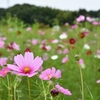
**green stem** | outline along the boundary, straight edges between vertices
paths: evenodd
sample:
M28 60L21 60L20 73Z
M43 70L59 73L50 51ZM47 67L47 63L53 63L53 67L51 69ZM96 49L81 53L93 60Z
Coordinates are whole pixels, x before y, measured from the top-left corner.
M28 91L29 97L28 95L29 100L31 100L30 88L30 82L28 77L27 76L28 87Z
M14 89L14 100L16 100L16 84L15 82Z
M43 81L42 79L42 84L44 92L44 97L45 99L43 100L47 100L46 97L46 93Z
M7 74L7 79L8 87L7 85L8 91L8 100L11 100L10 88L9 77Z
M79 65L80 75L81 81L81 85L82 91L81 92L82 96L82 100L84 100L84 91L83 78L82 71L80 66Z
M0 76L0 89L2 86L2 78ZM2 98L2 92L0 90L0 98Z

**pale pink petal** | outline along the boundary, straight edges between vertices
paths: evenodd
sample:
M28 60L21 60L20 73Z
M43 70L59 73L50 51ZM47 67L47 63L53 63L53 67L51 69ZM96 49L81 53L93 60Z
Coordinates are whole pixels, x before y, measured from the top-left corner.
M16 71L21 72L21 69L15 65L7 64L8 65L6 66L12 70Z
M72 95L72 94L69 90L64 88L58 84L55 85L55 86L58 90L60 92L66 95Z
M34 66L33 70L35 71L39 69L41 66L43 62L43 60L39 57L37 56L34 60L31 66Z
M37 74L39 72L34 72L30 74L27 74L28 77L31 77Z
M52 68L52 73L55 73L56 71L56 70L53 66Z
M23 67L25 60L24 62L24 58L22 54L20 54L14 57L15 64L16 63L20 68Z
M65 94L66 95L72 95L72 94L68 89L64 89L64 87L61 91L61 93Z
M59 70L57 70L55 74L56 79L57 78L61 78L61 71Z
M20 72L13 71L10 73L15 74L21 76L26 76L28 75Z
M25 52L24 56L25 58L25 60L27 65L32 63L34 58L34 56L32 52Z

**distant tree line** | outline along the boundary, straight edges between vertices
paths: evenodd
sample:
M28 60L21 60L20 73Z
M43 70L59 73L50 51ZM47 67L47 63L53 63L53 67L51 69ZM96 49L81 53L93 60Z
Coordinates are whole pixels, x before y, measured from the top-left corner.
M33 5L26 4L20 5L18 4L14 6L6 9L0 8L0 21L3 17L4 18L7 16L8 12L11 16L12 17L16 16L16 17L24 22L24 23L29 24L33 24L34 22L38 22L43 24L46 25L52 26L53 25L62 25L66 23L67 21L69 24L73 24L74 20L80 15L89 16L95 18L100 17L100 10L96 11L87 11L84 9L79 9L79 11L65 11L57 9L55 9L47 7L41 7Z

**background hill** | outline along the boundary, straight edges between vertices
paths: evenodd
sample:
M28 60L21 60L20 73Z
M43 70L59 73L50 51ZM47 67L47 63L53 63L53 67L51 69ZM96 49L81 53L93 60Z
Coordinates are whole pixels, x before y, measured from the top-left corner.
M15 15L18 19L22 20L25 24L32 24L37 21L38 22L42 24L48 25L50 26L60 24L58 25L62 25L66 23L67 21L69 24L73 24L75 19L80 15L89 16L93 18L97 18L100 17L100 10L96 11L86 11L85 9L81 9L78 11L63 11L58 9L54 9L49 7L43 7L32 5L26 4L20 5L18 4L16 5L6 9L0 8L0 21L3 17L4 18L8 15L6 14L10 14L10 16L14 17Z

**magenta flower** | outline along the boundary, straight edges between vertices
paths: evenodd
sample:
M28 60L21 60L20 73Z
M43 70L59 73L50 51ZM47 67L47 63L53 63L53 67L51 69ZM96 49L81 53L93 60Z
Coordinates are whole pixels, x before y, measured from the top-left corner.
M66 95L72 95L72 94L69 90L64 88L58 84L55 85L55 86L58 91Z
M34 60L34 56L32 52L25 52L24 56L24 58L22 54L20 54L14 57L15 64L16 64L18 65L7 64L7 67L11 69L13 73L18 75L31 77L37 74L37 71L41 66L43 62L43 60L39 57L37 56Z
M45 70L40 74L39 78L43 80L50 80L52 78L60 78L61 76L61 71L59 70L56 71L56 70L53 66L52 69L49 68Z
M10 73L10 70L7 66L6 68L2 68L2 70L0 70L0 76L5 77L6 76L9 71Z
M4 67L2 66L6 65L8 59L6 57L2 57L1 59L0 57L0 66Z

